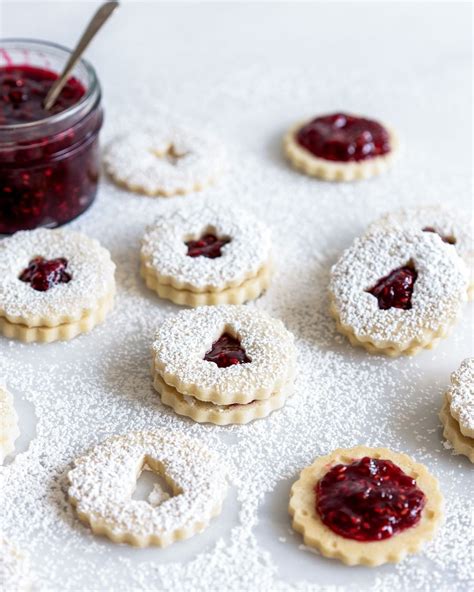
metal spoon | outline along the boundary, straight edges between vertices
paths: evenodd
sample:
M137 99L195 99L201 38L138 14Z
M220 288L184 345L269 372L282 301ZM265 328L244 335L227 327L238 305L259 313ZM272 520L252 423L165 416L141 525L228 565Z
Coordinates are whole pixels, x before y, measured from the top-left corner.
M96 12L89 23L71 55L61 74L51 87L44 101L44 106L45 110L50 110L56 101L69 77L70 73L86 48L90 42L112 13L119 5L119 1L108 1L103 4Z

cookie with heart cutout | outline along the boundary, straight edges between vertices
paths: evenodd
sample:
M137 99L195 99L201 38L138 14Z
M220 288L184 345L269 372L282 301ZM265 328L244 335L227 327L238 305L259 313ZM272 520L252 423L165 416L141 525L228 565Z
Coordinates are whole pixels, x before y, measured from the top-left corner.
M154 374L159 379L182 395L221 406L227 406L235 404L244 405L257 401L270 399L283 390L287 392L295 374L296 352L293 335L286 329L281 321L274 319L259 309L244 306L224 305L216 307L205 307L182 311L167 318L158 328L152 347Z
M472 215L460 211L454 208L439 204L407 208L386 214L371 224L368 229L368 233L384 229L406 229L415 228L420 231L438 234L444 242L453 246L464 261L469 273L469 280L468 295L470 299L474 298L474 246L473 242L474 226Z
M377 121L356 115L338 112L319 116L309 121L296 124L286 134L283 142L285 154L293 166L308 175L331 181L350 181L372 177L386 171L391 165L398 152L399 143L395 132Z
M3 537L0 532L0 583L4 592L30 592L32 582L30 572L30 561L29 556L22 552L10 542Z
M79 518L91 527L95 534L103 534L116 543L127 543L140 547L154 545L165 547L177 541L187 539L204 530L213 518L219 514L227 492L227 472L221 458L198 441L187 437L177 431L136 432L110 437L75 462L75 467L68 473L69 487L69 499L75 507ZM163 477L171 490L171 495L154 495L150 502L132 499L132 494L136 486L137 478L144 469L152 470Z
M271 238L269 229L250 214L237 208L220 208L216 206L198 204L173 210L165 214L147 229L141 246L141 273L148 287L157 292L159 296L180 304L192 306L227 304L239 304L258 297L269 285L272 271L271 254Z
M87 332L103 320L112 307L115 290L114 265L107 250L97 241L77 232L66 230L37 229L30 231L20 231L0 242L0 330L5 336L27 342L35 341L46 342L70 339L81 333Z
M355 240L331 269L330 294L330 312L336 320L338 331L347 336L353 345L362 346L372 353L381 353L391 356L403 354L411 355L425 348L432 348L441 338L446 336L461 314L462 306L467 298L468 274L464 263L451 246L443 242L435 233L390 229L370 233Z
M142 193L152 196L170 196L198 191L215 182L226 168L226 150L219 141L207 133L184 128L180 126L157 125L153 124L141 129L133 129L119 135L109 143L104 152L104 167L115 183L137 193Z
M337 559L348 565L376 566L389 562L400 562L407 554L418 552L424 543L433 537L443 518L443 500L437 480L430 474L424 465L417 463L407 455L394 452L388 449L358 446L350 449L338 449L328 455L317 458L311 465L303 470L291 489L289 507L293 528L304 536L304 544L315 548L324 556Z
M14 407L13 398L4 385L0 381L0 466L6 457L14 451L14 445L15 441L20 434L18 427L18 417Z

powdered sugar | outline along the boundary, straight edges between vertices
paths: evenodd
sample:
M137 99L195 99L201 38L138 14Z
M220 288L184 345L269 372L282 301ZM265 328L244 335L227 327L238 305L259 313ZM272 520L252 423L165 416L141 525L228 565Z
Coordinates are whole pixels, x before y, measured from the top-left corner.
M447 392L447 396L450 403L450 410L451 414L459 423L460 429L463 434L474 439L474 358L467 358L462 363L459 369L451 375L451 386Z
M40 229L33 231L24 231L0 241L0 314L13 322L36 325L55 325L72 320L77 320L95 308L102 299L113 292L115 266L110 259L110 254L98 242L82 234L68 230L57 230ZM34 258L42 255L45 259L66 258L68 262L68 270L72 277L71 281L56 285L43 292L33 289L30 284L19 280L19 276Z
M116 137L109 143L104 155L105 167L114 179L130 188L150 194L159 194L170 195L190 192L209 184L220 175L225 167L225 151L223 145L209 134L153 122L141 122L140 128L132 128Z
M269 229L250 214L237 208L220 208L216 205L188 204L157 219L156 223L148 228L142 243L141 256L147 270L157 276L161 284L170 284L175 288L196 291L218 290L241 284L245 279L255 276L265 264L269 263L271 242ZM222 247L222 256L215 258L187 256L186 240L197 240L206 233L211 233L218 237L230 238L230 242Z
M380 230L356 239L351 247L345 251L331 271L331 293L342 324L351 328L358 339L382 342L405 350L415 341L426 342L426 335L436 334L445 327L449 327L460 315L462 303L466 300L467 274L465 266L451 245L447 245L435 234L412 231ZM377 299L367 291L392 271L411 262L418 274L413 289L411 309L391 308L387 310L379 309Z
M5 457L14 450L14 444L15 440L19 434L18 425L18 418L13 405L13 399L10 393L0 384L0 465L4 461Z
M2 589L6 592L27 592L30 588L29 559L14 546L0 535L0 582Z

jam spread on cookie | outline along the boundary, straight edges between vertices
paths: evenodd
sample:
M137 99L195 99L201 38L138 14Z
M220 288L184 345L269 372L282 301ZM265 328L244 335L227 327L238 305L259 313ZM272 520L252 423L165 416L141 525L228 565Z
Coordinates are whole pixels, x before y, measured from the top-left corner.
M296 132L296 139L299 144L317 157L332 161L346 162L353 161L359 161L387 154L391 150L389 134L382 125L375 121L342 113L336 113L315 118Z
M20 274L19 279L24 282L30 283L32 288L38 291L44 292L56 285L60 283L68 283L72 278L71 274L66 270L68 263L67 259L63 258L48 260L42 257L37 257L30 261L26 269Z
M339 464L331 468L315 486L316 501L316 509L324 524L337 534L343 537L359 541L374 541L386 539L418 523L426 502L426 496L417 486L415 480L390 461L365 457L347 465Z
M214 259L222 256L221 250L223 246L229 243L231 239L229 238L217 238L214 234L208 233L197 240L190 240L185 243L188 248L187 255L191 257L196 257L203 256L207 258Z
M386 310L392 308L397 308L407 310L412 308L411 301L415 282L417 278L417 272L411 264L408 264L392 271L386 276L382 278L371 288L366 291L377 298L379 309Z
M421 230L424 232L428 232L437 234L439 235L443 242L454 245L456 243L456 239L454 237L450 236L444 236L439 233L432 227L426 227Z
M251 362L241 345L240 340L227 333L225 333L214 342L211 349L204 355L204 360L215 363L218 367L223 368L239 364L242 364Z
M73 77L69 79L49 112L45 110L43 104L47 94L52 85L59 76L55 73L49 70L28 65L13 65L0 67L0 125L22 124L37 121L63 111L76 103L84 96L85 90L80 81Z

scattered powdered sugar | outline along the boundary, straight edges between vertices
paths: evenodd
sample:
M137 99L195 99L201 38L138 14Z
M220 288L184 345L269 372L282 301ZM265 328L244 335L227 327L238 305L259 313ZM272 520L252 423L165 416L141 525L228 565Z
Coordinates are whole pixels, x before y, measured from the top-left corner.
M158 328L153 345L155 367L164 380L182 393L223 404L247 403L257 399L267 398L288 381L288 377L294 373L295 349L293 337L280 321L261 311L242 305L225 305L217 307L202 307L192 310L186 310L167 318ZM237 336L251 363L234 365L224 368L204 359L205 354L226 330Z
M110 254L97 241L77 232L62 230L39 229L32 231L23 231L0 241L0 315L9 317L20 318L25 322L32 322L37 324L59 323L72 319L78 319L96 307L98 302L113 291L115 266L110 259ZM44 292L33 289L30 284L19 280L19 276L28 266L31 260L39 256L49 259L66 258L68 262L67 270L72 276L71 281L54 286ZM41 319L48 322L40 323Z
M136 537L158 537L171 541L180 530L195 530L200 523L207 523L211 518L215 509L221 505L227 490L225 469L222 460L197 441L186 437L178 432L155 431L151 432L136 432L110 438L76 461L75 468L67 475L70 482L69 496L74 500L79 513L86 515L98 525L106 528L116 536L131 534ZM136 485L137 476L141 471L145 463L151 466L153 462L159 464L164 477L172 483L176 494L156 506L149 503L131 498Z
M160 217L146 232L142 244L141 255L147 269L157 275L161 284L170 284L178 289L186 289L203 291L218 290L240 285L245 279L255 276L270 259L271 238L269 229L249 213L237 208L220 208L216 206L190 203ZM222 246L222 255L214 259L202 256L198 257L187 256L186 241L197 240L207 233L211 233L220 238L229 238L230 242Z
M30 578L29 559L8 541L3 538L0 533L0 588L6 592L28 592L31 583Z
M15 440L19 434L18 427L18 418L13 405L13 398L6 388L0 382L0 464L2 464L6 456L14 451L14 444Z
M141 592L152 590L195 592L256 590L264 592L317 591L467 590L472 587L472 467L467 458L452 455L444 446L437 415L452 370L472 351L469 308L454 332L433 351L424 351L412 359L389 359L354 349L337 331L327 312L330 267L372 220L388 211L418 204L421 196L434 202L450 197L464 212L470 208L471 175L457 157L448 163L441 148L432 149L407 112L443 119L445 115L437 68L406 68L387 72L400 84L390 85L382 73L373 76L367 93L367 72L353 69L342 77L337 67L311 76L292 59L290 65L257 66L230 69L206 95L195 93L194 80L183 78L181 87L161 85L149 100L168 95L170 105L162 113L176 110L175 98L188 97L188 117L219 132L232 154L233 170L219 185L202 194L174 198L172 206L199 203L229 207L237 203L272 228L276 273L266 294L248 308L265 311L282 320L296 338L298 369L294 395L279 412L248 425L223 427L195 424L161 405L150 376L150 346L159 323L180 309L148 291L139 275L139 245L147 225L167 209L171 202L132 195L103 180L96 204L72 226L98 239L110 250L117 267L118 292L115 309L101 327L68 343L29 346L0 339L0 371L16 401L22 397L34 404L38 422L30 447L0 469L0 531L32 556L34 592L79 591ZM289 489L299 472L319 455L359 444L385 446L411 455L438 477L446 502L446 525L420 555L376 569L350 568L300 547L302 538L291 530L287 509ZM67 476L74 460L110 435L157 428L184 432L219 453L229 464L233 484L221 513L204 533L165 549L134 549L97 536L79 522L67 496ZM320 183L292 170L280 155L281 135L292 121L334 108L337 96L351 103L341 106L394 121L407 151L390 173L371 181L348 185ZM108 91L106 138L120 131L115 111L126 113L153 78L145 71L137 72L138 89L122 85ZM460 59L443 73L443 86L455 89L465 72ZM450 91L449 98L453 111L465 112L465 97ZM137 119L152 111L144 104ZM441 97L427 104L426 96ZM399 113L409 96L410 106Z
M438 235L414 230L382 229L357 238L332 268L330 290L342 324L351 328L357 338L386 342L403 348L415 341L424 341L426 332L436 333L452 325L460 315L462 304L466 300L467 276L465 265L452 246L444 243ZM392 271L412 262L418 276L414 284L410 310L391 308L387 310L379 309L377 299L367 291Z
M142 121L138 127L134 127L110 140L104 154L104 164L111 176L127 186L151 194L160 193L169 194L189 192L208 184L222 173L226 163L225 150L222 144L206 132L201 132L158 123L150 118L150 122Z
M459 423L461 431L465 436L474 437L474 358L467 358L462 363L459 369L451 374L451 380L452 385L447 392L447 396L450 403L450 410L451 414Z

